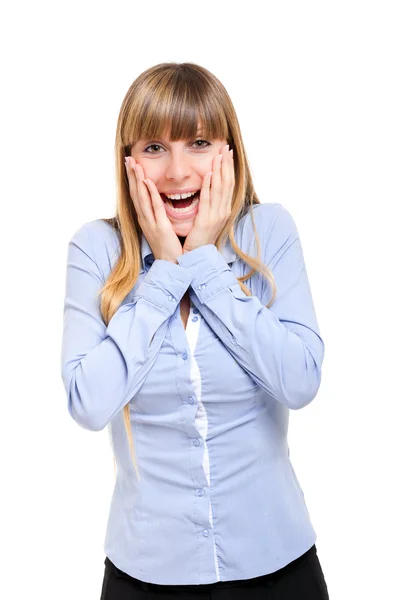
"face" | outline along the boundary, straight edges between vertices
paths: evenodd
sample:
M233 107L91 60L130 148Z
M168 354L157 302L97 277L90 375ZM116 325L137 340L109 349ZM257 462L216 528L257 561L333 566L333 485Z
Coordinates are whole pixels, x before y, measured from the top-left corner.
M187 190L200 190L203 184L203 179L207 172L212 171L212 160L228 142L223 139L205 139L201 137L201 129L197 133L197 138L189 141L176 141L172 142L168 139L140 140L131 148L131 156L142 166L145 176L154 182L159 193L169 194L183 192ZM186 237L192 228L197 213L182 219L178 219L166 211L169 219L177 236Z

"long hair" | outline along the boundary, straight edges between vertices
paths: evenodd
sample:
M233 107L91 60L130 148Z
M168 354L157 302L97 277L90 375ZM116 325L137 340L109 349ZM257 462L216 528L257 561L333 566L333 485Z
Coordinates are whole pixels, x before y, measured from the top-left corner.
M125 157L130 155L131 148L139 139L155 139L168 134L171 141L195 139L199 121L203 128L202 139L226 139L234 154L235 184L231 208L231 215L217 239L215 245L221 251L228 237L234 252L252 268L248 274L237 278L241 288L248 297L252 294L244 282L257 271L266 277L272 287L272 297L267 308L275 301L276 287L272 272L260 261L260 244L255 224L252 206L260 202L255 192L236 114L231 100L224 86L210 71L196 64L170 62L158 64L146 70L134 80L123 99L117 122L115 142L116 212L115 216L104 220L117 231L120 243L120 255L99 294L101 298L100 307L102 318L106 326L136 282L141 269L141 242L142 234L134 204L130 196L128 180L125 165ZM235 224L250 210L257 248L257 258L249 256L240 249L234 239ZM139 479L139 474L134 451L130 419L130 402L123 407L123 417L135 470Z

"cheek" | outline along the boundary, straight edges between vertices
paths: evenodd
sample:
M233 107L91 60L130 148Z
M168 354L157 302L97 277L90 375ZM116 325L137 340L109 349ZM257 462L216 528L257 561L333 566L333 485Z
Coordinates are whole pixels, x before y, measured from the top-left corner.
M214 161L215 157L220 155L221 153L218 151L211 157L207 171L213 171L214 169Z
M144 174L144 178L148 178L147 177L152 179L151 169L149 169L148 165L144 164L139 160L136 160L137 164L138 164L142 167Z
M161 178L162 171L155 163L155 161L145 161L137 160L136 162L142 167L145 178L150 178L155 184Z

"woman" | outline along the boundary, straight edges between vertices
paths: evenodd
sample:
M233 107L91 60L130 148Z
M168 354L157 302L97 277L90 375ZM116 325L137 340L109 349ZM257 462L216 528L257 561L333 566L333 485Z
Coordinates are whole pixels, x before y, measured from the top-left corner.
M225 598L324 599L329 596L315 546L316 537L302 491L290 461L287 440L289 409L298 410L311 402L319 389L324 353L296 225L288 211L279 203L260 203L253 186L235 110L222 83L207 70L193 63L163 63L146 70L133 82L122 103L116 132L117 216L85 223L72 237L68 249L61 369L71 417L84 428L99 431L108 426L117 471L104 546L106 557L101 600L167 597Z

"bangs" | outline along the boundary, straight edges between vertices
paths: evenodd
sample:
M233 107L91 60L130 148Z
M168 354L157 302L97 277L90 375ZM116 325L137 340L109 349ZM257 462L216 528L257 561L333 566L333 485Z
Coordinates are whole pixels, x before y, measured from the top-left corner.
M146 83L146 89L142 89L131 100L129 114L125 115L125 122L121 132L123 145L129 153L133 144L142 139L147 140L151 139L190 140L200 137L208 139L228 139L229 132L226 117L222 109L223 103L218 101L218 95L215 89L211 89L209 82L201 78L195 81L191 81L182 76L182 71L176 73L170 78L165 77L158 81L151 80Z

